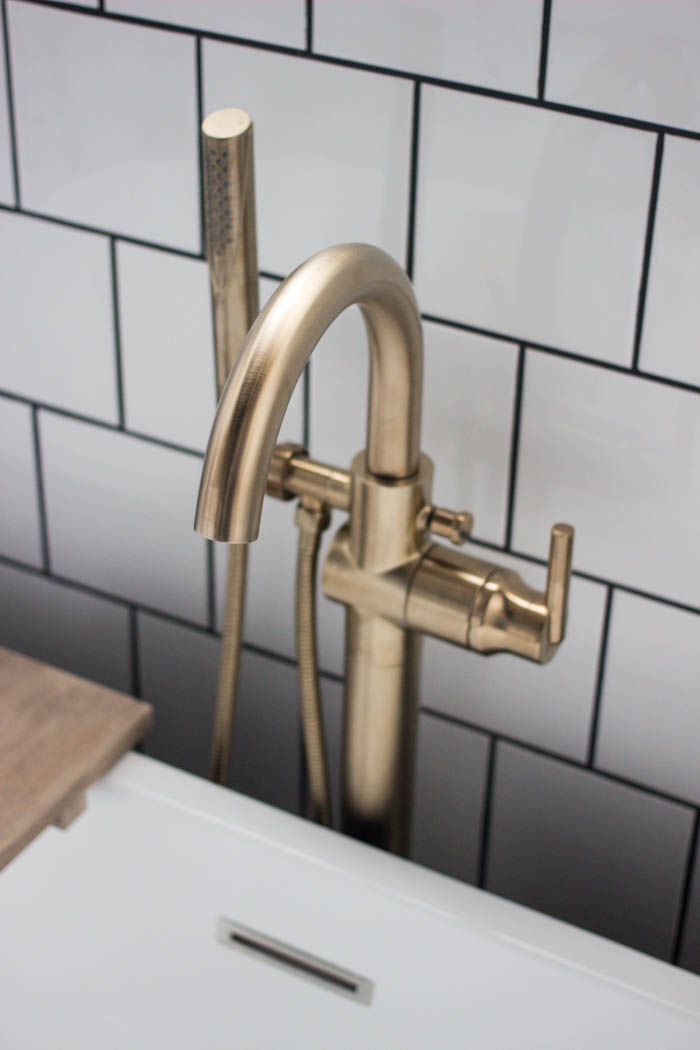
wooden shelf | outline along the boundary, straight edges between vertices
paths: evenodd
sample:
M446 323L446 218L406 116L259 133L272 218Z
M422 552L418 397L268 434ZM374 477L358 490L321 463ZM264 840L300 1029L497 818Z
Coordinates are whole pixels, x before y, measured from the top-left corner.
M0 647L0 870L50 823L64 829L85 808L85 789L146 734L152 723L152 706L95 683Z

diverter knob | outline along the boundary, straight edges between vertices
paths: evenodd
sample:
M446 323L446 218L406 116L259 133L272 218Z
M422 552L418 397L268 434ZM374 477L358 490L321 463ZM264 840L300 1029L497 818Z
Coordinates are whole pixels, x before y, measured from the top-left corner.
M424 506L419 513L417 520L417 524L420 529L424 529L434 535L445 538L455 545L460 546L468 540L474 523L473 515L469 512L463 511L455 511L429 504Z

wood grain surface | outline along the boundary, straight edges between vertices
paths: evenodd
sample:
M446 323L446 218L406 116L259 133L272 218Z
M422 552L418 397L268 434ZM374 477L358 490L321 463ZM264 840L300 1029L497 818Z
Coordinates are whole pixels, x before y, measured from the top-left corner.
M85 807L85 789L146 734L152 723L152 706L95 683L0 647L0 870L47 825L54 824L64 829Z

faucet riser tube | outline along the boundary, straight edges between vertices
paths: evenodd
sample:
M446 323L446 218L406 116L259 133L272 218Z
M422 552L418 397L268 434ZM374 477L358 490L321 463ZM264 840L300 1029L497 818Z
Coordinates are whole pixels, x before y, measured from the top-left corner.
M349 607L346 614L346 672L343 777L343 831L376 846L404 856L409 852L421 644L421 636L400 628L380 617L363 614Z

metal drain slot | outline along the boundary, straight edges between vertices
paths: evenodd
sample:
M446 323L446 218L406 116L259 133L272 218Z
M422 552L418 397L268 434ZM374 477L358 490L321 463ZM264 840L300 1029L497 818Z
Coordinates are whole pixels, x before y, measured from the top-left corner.
M217 939L221 943L249 953L272 964L322 985L328 989L367 1005L371 999L373 983L369 980L283 942L224 918L220 918L217 927Z

